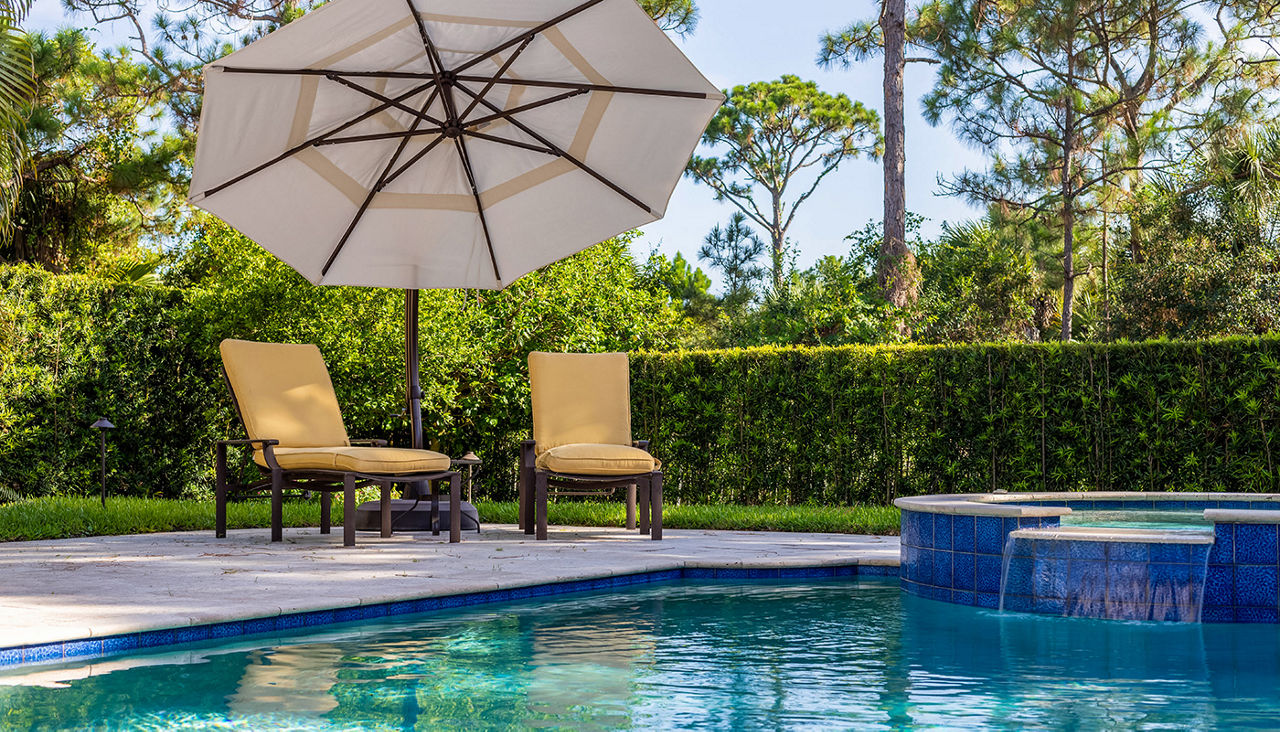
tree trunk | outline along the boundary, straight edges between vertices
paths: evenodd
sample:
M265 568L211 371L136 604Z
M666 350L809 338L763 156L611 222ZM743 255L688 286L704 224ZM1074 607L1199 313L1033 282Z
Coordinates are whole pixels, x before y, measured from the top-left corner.
M1061 183L1062 199L1061 217L1063 228L1063 267L1064 277L1061 319L1062 325L1061 337L1064 342L1072 341L1072 331L1074 288L1074 193L1071 179L1073 174L1072 164L1074 123L1074 112L1068 103L1064 128L1063 145L1062 179Z
M880 24L884 41L884 78L885 152L883 160L884 198L883 240L879 260L878 283L886 300L900 308L914 303L918 296L919 275L916 259L906 243L904 91L905 53L905 0L883 0Z
M785 246L786 246L785 230L782 224L783 210L782 206L781 191L771 191L772 199L773 224L770 228L770 233L772 250L771 254L773 263L772 278L775 292L780 292L782 288Z

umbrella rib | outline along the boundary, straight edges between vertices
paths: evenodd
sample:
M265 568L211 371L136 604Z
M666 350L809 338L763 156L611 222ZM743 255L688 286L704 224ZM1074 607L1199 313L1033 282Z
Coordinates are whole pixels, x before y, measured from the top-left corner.
M381 133L375 133L328 139L315 144L321 146L392 139L419 137L443 132L443 128L422 129L410 131L400 131Z
M521 44L503 64L492 78L489 79L477 98L472 100L465 110L459 115L459 119L465 119L475 108L479 103L479 98L483 98L494 86L500 77L508 71L518 57L529 45L532 41L534 37L530 36Z
M491 109L494 113L499 114L515 127L544 145L555 154L564 158L609 188L652 215L658 215L652 208L633 195L574 156L558 147L517 119L486 100L482 100L481 104ZM460 83L456 87L471 96L476 97L475 92Z
M501 283L501 277L491 234L487 222L483 205L474 174L472 166L463 137L459 136L454 141L463 165L476 205L476 209L486 241L496 279Z
M321 277L325 276L343 249L374 198L385 186L389 174L395 166L409 141L410 137L404 137L382 171L376 183L372 186L337 245L331 253L321 271ZM425 116L417 116L411 124L410 131L414 131L420 123L424 120ZM434 101L435 93L428 97L423 107L423 114Z
M535 145L505 138L490 135L470 130L463 132L468 136L491 142L498 143L559 157L555 151Z
M571 89L641 95L697 99L710 99L716 96L710 93L598 84L527 79L497 78L495 84ZM422 72L366 71L347 71L331 69L259 69L239 67L215 67L230 73L285 75L307 75L399 79L435 80L436 74ZM489 82L493 77L470 75L459 75L456 80L468 82Z
M468 120L465 124L469 127L475 127L504 118L508 114L515 114L527 111L589 93L589 90L576 90L557 95L538 101L508 109L499 114L493 114L473 120Z
M311 146L318 144L329 137L353 126L387 109L391 105L383 103L377 106L329 131L311 138L291 148L271 159L233 178L206 190L203 195L208 197L222 190L286 159ZM403 101L433 86L433 82L415 88L397 98L397 101Z
M480 82L491 81L496 84L565 89L575 89L585 91L594 91L653 96L662 96L693 99L710 99L713 95L707 93L639 87L621 86L606 84L552 81L529 79L497 78L493 79L483 76L459 75L456 80L466 82Z
M565 12L558 16L535 27L468 61L455 69L455 73L459 73L474 66L511 47L532 38L546 30L599 4L604 0L588 0L582 4Z
M430 122L435 125L443 127L445 123L427 114L425 108L420 112L404 104L379 93L350 81L337 74L328 74L326 78L347 87L394 107L411 115L418 119Z

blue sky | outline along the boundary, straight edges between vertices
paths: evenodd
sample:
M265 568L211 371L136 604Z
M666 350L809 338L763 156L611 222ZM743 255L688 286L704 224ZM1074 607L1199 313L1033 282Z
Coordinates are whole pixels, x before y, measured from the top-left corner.
M711 81L723 88L791 73L815 81L826 92L842 92L872 108L882 110L881 71L876 59L847 70L822 71L814 64L819 38L824 31L837 29L852 20L872 16L876 9L874 0L797 0L781 4L774 0L698 0L702 18L695 34L677 43ZM931 128L920 115L919 98L931 88L934 71L930 65L909 66L907 77L907 208L928 218L925 234L936 233L943 221L961 221L979 213L961 200L936 195L938 176L985 164L985 155L962 144L945 128ZM845 162L800 210L789 236L799 247L798 263L804 267L823 255L846 253L845 235L882 216L882 172L878 163L860 159ZM680 182L664 219L646 227L636 255L641 258L652 248L671 255L680 250L693 260L704 236L714 224L727 220L732 210L729 204L715 202L709 190L687 178ZM67 17L58 0L36 0L27 27L50 30L60 26L88 24L91 19ZM105 45L125 41L125 27L98 30L98 42Z

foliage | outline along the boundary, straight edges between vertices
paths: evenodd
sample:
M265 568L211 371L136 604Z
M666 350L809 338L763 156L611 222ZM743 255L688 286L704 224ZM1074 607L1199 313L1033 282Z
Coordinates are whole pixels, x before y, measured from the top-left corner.
M697 321L707 322L715 317L716 299L710 292L711 280L701 269L695 268L679 252L671 259L654 252L640 272L640 283L649 289L667 293L672 301L687 317Z
M63 30L52 36L33 34L28 39L35 65L36 97L24 115L22 140L30 160L20 179L13 216L14 231L0 239L0 260L32 262L54 271L85 271L112 260L133 260L120 265L126 268L142 260L136 250L139 240L170 234L176 221L177 186L181 184L181 148L175 136L155 130L164 108L147 92L151 80L145 68L113 52L98 53L82 30Z
M724 292L720 303L728 312L735 313L749 305L756 295L756 287L765 274L764 268L759 265L758 261L768 245L759 239L746 222L746 217L736 210L723 230L718 224L709 232L699 253L699 259L706 262L721 273Z
M862 154L878 155L882 148L878 114L842 94L833 95L820 91L815 82L806 82L793 75L785 75L778 80L738 86L726 93L727 99L708 126L701 141L716 153L710 157L693 156L686 172L697 181L711 187L718 201L728 201L769 235L772 248L774 286L782 286L788 230L800 206L811 196L821 182L846 159ZM790 201L785 198L793 181L803 190ZM768 201L762 205L757 199L757 187ZM796 180L802 172L810 178Z
M11 216L19 188L18 181L28 167L26 150L22 140L23 114L30 104L34 93L31 52L29 40L19 27L31 7L31 0L3 0L0 4L0 234L7 234L12 227Z
M1280 337L1189 342L1042 344L756 349L642 355L633 361L633 415L636 433L651 439L665 466L667 491L672 501L782 505L884 504L902 495L998 490L1128 490L1275 491L1280 488L1273 438L1280 421Z
M178 496L210 486L212 441L242 433L220 377L216 345L226 337L288 342L314 342L326 354L352 437L390 437L405 445L408 430L403 418L403 295L383 290L317 287L220 223L204 219L191 233L190 250L167 275L184 289L120 285L87 277L47 275L27 266L0 269L0 484L28 496L81 494L95 485L97 468L94 437L86 426L100 415L117 423L108 465L120 494ZM489 464L486 473L499 490L510 490L518 442L530 429L525 359L530 350L629 351L670 346L684 326L664 295L641 287L624 238L608 242L526 277L503 292L435 291L424 293L422 303L422 366L426 431L445 452L477 451Z
M1182 133L1202 125L1207 136L1266 109L1269 101L1249 82L1250 64L1237 64L1237 55L1246 56L1248 27L1226 23L1226 14L1219 16L1221 39L1211 44L1199 19L1206 4L1179 0L1015 1L935 0L921 11L924 38L942 62L934 89L925 99L925 116L933 125L948 117L961 139L992 151L991 166L983 172L966 171L947 184L947 191L976 201L1041 212L1053 211L1062 223L1062 338L1071 339L1077 251L1074 240L1075 217L1102 188L1128 183L1137 188L1143 173L1169 166Z

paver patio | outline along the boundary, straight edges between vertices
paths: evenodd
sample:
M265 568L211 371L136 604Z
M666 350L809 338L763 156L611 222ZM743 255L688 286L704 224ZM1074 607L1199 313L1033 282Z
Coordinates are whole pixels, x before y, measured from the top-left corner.
M95 637L282 614L681 568L785 568L859 564L897 566L899 554L898 537L719 531L667 530L661 543L624 530L551 527L551 541L535 542L512 526L486 526L482 534L464 534L464 543L451 545L436 537L402 534L384 540L362 532L357 548L343 549L339 533L323 537L316 529L288 530L283 544L270 544L266 530L231 531L227 539L214 539L212 532L177 533L0 544L0 648Z

